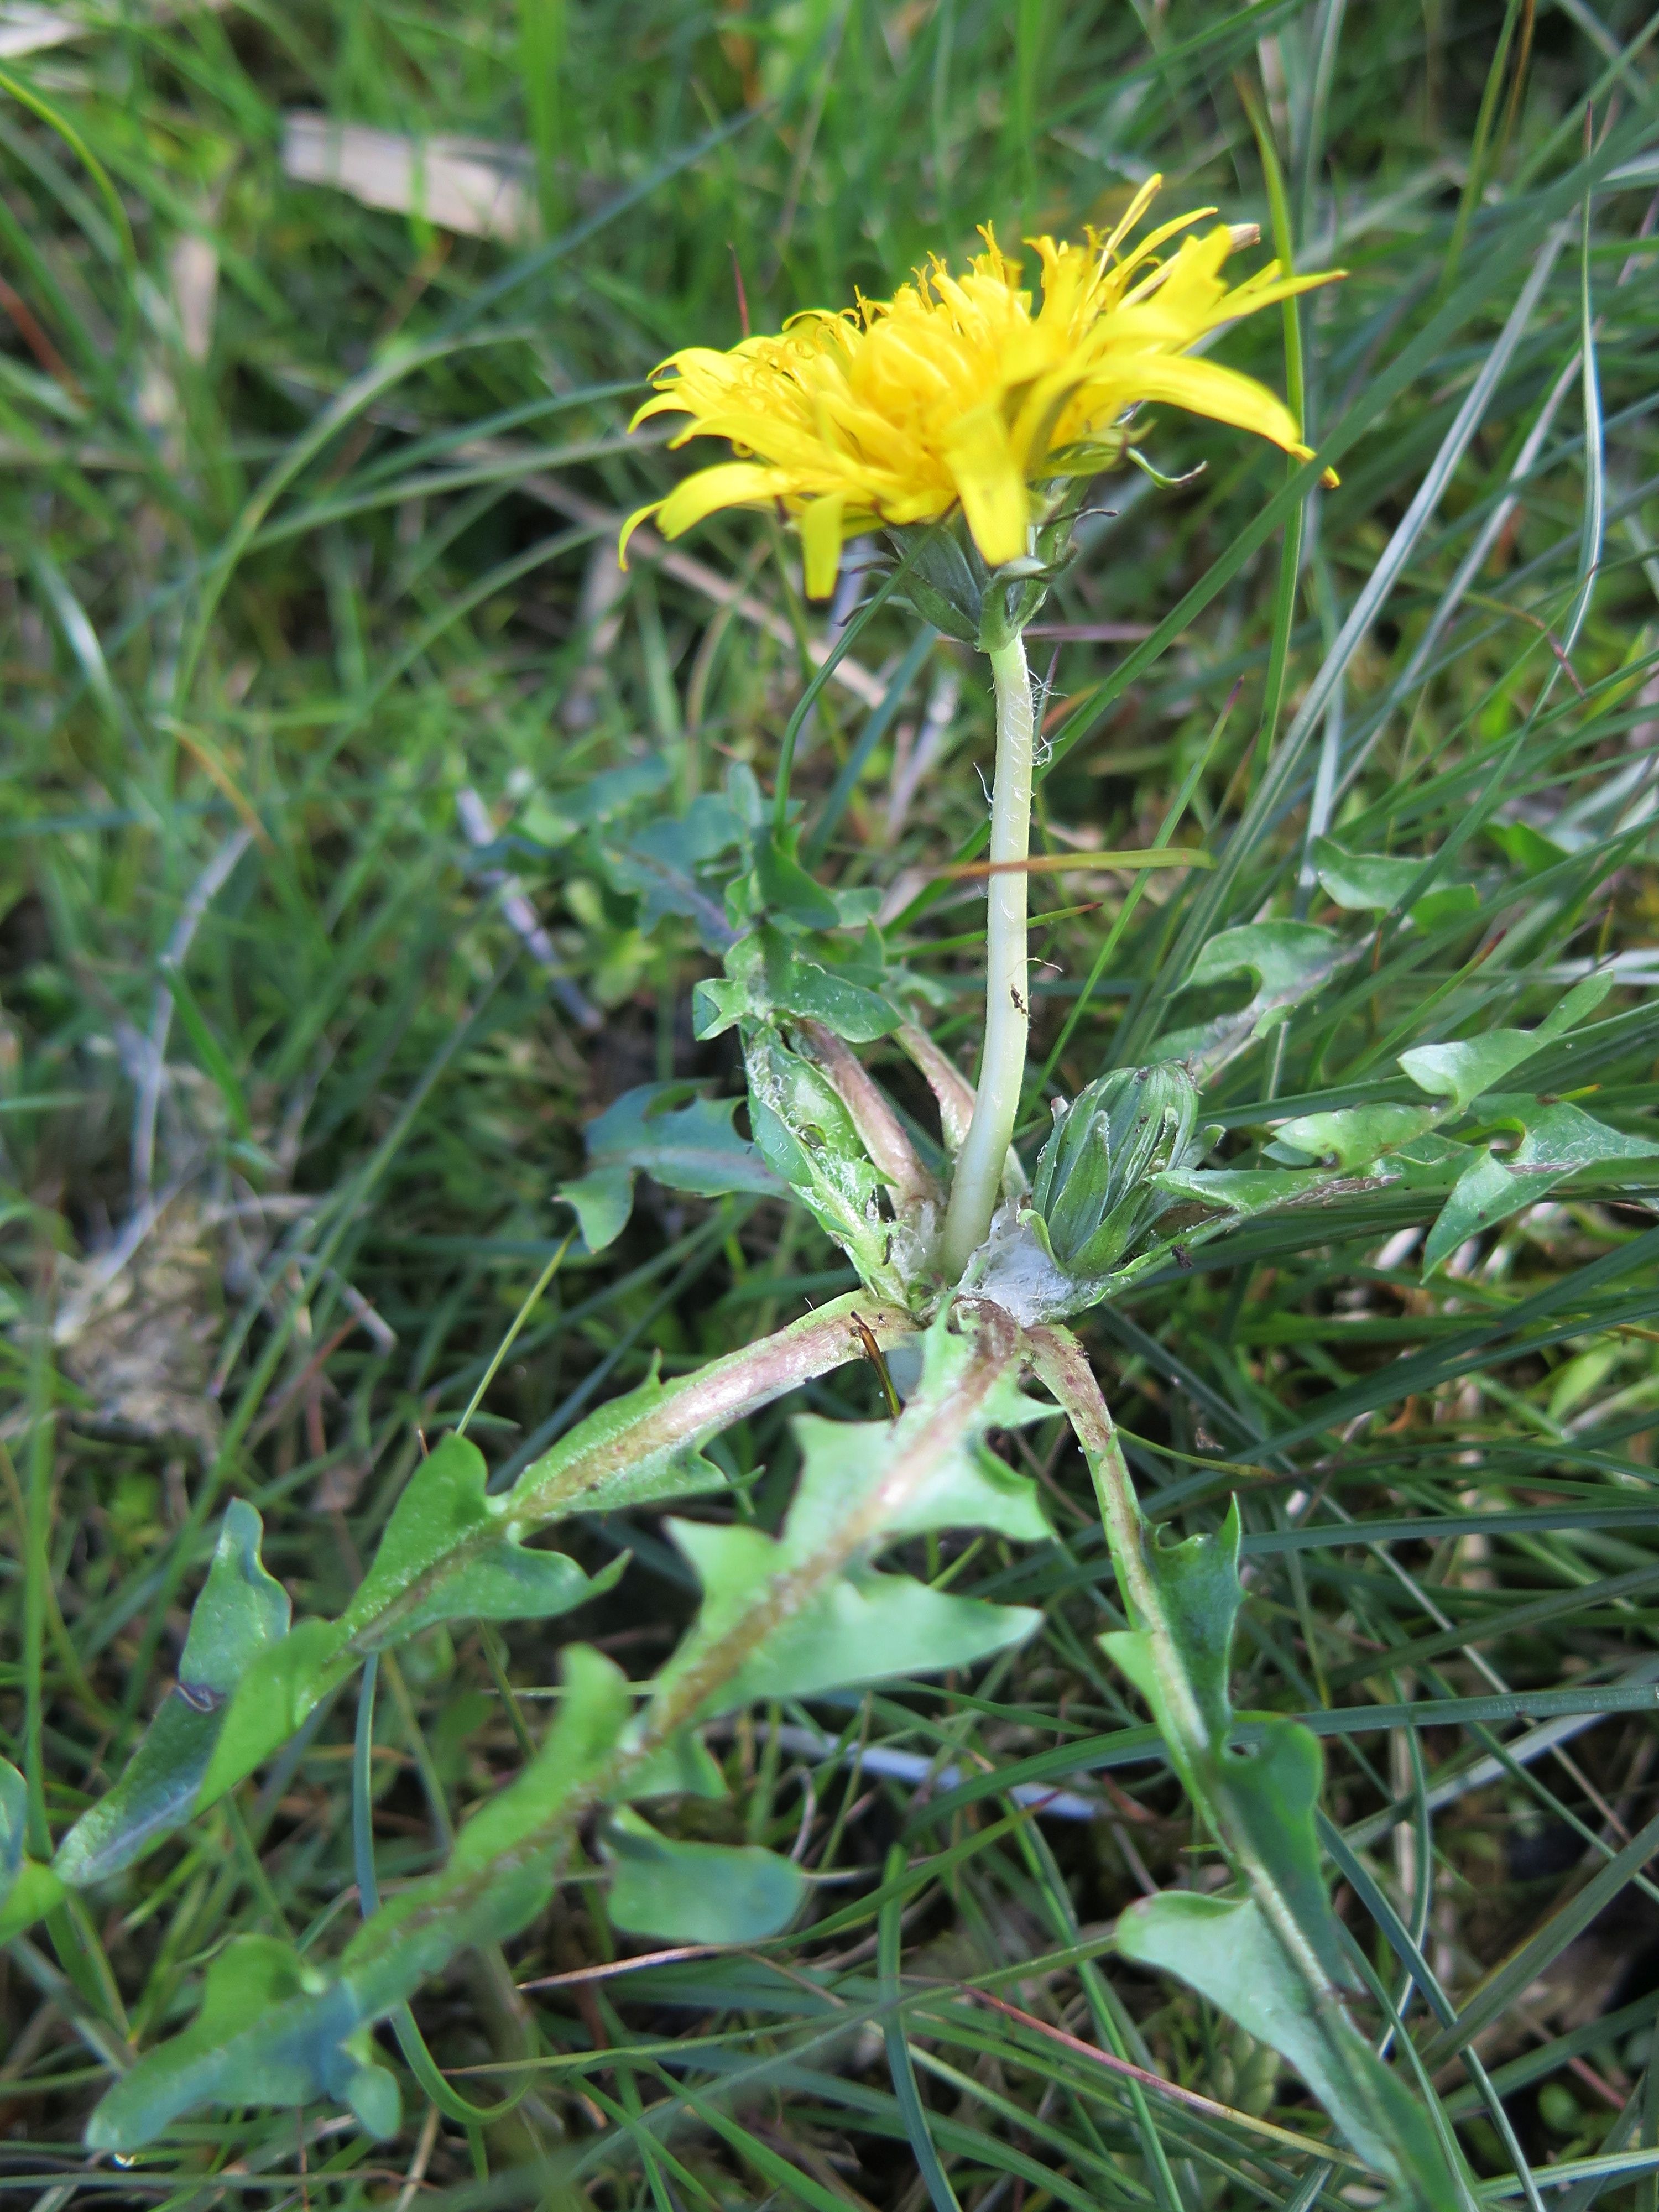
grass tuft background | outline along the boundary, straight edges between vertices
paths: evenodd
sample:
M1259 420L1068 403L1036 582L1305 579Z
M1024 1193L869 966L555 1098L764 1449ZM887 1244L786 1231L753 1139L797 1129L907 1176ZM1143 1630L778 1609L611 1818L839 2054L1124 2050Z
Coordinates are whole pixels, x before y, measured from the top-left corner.
M1224 357L1299 388L1341 488L1297 510L1283 462L1196 421L1151 424L1146 455L1180 485L1105 480L1035 642L1053 746L1041 793L1033 1133L1049 1094L1249 986L1172 997L1200 922L1330 921L1361 956L1212 1093L1231 1164L1278 1115L1412 1094L1394 1056L1411 1043L1539 1017L1597 963L1612 968L1593 1045L1546 1071L1637 1131L1655 1099L1659 40L1642 0L525 0L18 10L0 23L0 1742L54 1835L106 1787L169 1680L224 1498L252 1498L268 1560L312 1613L342 1607L426 1436L465 1407L566 1226L583 1121L631 1085L677 1074L738 1086L726 1046L690 1038L690 984L714 969L693 911L658 913L637 859L650 823L720 787L734 764L763 778L823 624L786 538L727 516L625 578L616 522L682 465L623 428L643 377L669 348L882 290L933 250L1109 222L1161 169L1170 205L1288 231L1298 267L1346 266L1345 283L1221 342ZM916 1686L726 1745L721 1836L795 1845L826 1876L817 1923L756 1955L607 1973L611 1938L580 1881L513 1963L524 2011L457 1973L421 2006L434 2051L474 2095L526 2092L475 2142L414 2096L390 2146L326 2113L211 2117L123 2174L77 2147L111 2040L147 2044L193 2007L203 1964L239 1928L328 1952L353 1920L349 1712L331 1711L232 1808L0 1957L0 2174L57 2212L79 2194L167 2205L531 2201L561 2144L605 2205L921 2208L943 2177L965 2211L1370 2200L1340 2165L1263 2149L1252 2114L1313 2139L1323 2124L1293 2082L1189 1994L1088 1962L1122 1903L1179 1878L1191 1840L1171 1780L1143 1766L1091 1771L1137 1711L1094 1634L1111 1617L1080 1468L1047 1429L1028 1449L1054 1510L1054 1545L1032 1556L980 1542L974 1586L1046 1609L1043 1635L974 1685ZM1419 2036L1432 2088L1492 2197L1654 2212L1659 1895L1644 1869L1655 1813L1658 1239L1645 1210L1544 1202L1423 1273L1382 1199L1325 1248L1268 1224L1090 1325L1144 1493L1160 1517L1211 1526L1237 1489L1251 1595L1236 1701L1317 1717L1330 1814L1463 2008L1463 2031ZM817 1232L769 1202L642 1197L625 1238L596 1262L568 1253L490 1384L471 1431L501 1474L524 1463L587 1404L744 1341L850 1279ZM933 980L937 1036L971 1049L981 900L928 872L983 817L990 706L981 669L879 617L803 741L796 784L840 887L872 884L911 963ZM384 1882L433 1864L452 1815L518 1764L502 1664L534 1719L556 1674L548 1631L435 1632L405 1652L376 1746L376 1833ZM584 1526L574 1547L590 1568L631 1549L635 1565L573 1628L640 1674L686 1617L685 1570L648 1519ZM902 2015L940 2167L919 2166L877 2031L874 1906L891 1843L909 1848ZM1094 2036L1231 2109L1157 2106L1170 2166L1147 2162L1133 2109L1055 2030ZM1313 848L1424 860L1407 925L1334 907ZM775 1515L793 1473L782 1412L725 1439L744 1511ZM1013 1816L974 1776L1016 1765L1107 1802L1093 1820ZM1130 878L1089 853L1174 841L1225 853L1211 876ZM1506 2144L1455 2052L1471 2039L1506 2102ZM1350 1925L1396 1995L1403 1985L1369 1912L1340 1892ZM813 1394L829 1410L873 1413L873 1375ZM843 1724L860 1765L799 1733Z

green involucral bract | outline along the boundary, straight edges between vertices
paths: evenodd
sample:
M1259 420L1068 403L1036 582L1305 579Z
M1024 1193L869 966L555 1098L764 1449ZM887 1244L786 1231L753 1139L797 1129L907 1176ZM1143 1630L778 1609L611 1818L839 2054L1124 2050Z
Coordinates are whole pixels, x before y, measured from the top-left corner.
M994 570L988 565L958 513L945 522L894 526L886 532L900 562L910 562L896 594L936 629L959 641L989 653L1017 639L1041 609L1052 583L1070 558L1072 535L1087 478L1118 460L1125 441L1122 434L1112 430L1057 459L1077 464L1073 481L1058 480L1048 488L1048 516L1035 530L1033 552Z
M1070 1105L1055 1101L1054 1126L1039 1157L1029 1200L1004 1206L964 1279L964 1289L997 1300L1025 1325L1065 1318L1100 1303L1131 1280L1131 1264L1152 1245L1158 1222L1219 1133L1214 1127L1196 1128L1198 1094L1184 1066L1167 1062L1110 1072L1085 1088Z

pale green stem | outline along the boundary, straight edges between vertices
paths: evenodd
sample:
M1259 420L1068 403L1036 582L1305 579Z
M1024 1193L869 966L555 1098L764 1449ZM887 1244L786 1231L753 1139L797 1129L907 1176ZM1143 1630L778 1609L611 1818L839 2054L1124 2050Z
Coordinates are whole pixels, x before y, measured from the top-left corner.
M1021 1097L1030 1021L1027 953L1028 859L1033 769L1034 714L1030 680L1023 641L1020 637L989 653L997 700L997 744L990 848L994 872L988 878L986 1027L980 1075L970 1127L956 1165L944 1235L943 1258L947 1279L955 1281L988 1233L997 1203Z

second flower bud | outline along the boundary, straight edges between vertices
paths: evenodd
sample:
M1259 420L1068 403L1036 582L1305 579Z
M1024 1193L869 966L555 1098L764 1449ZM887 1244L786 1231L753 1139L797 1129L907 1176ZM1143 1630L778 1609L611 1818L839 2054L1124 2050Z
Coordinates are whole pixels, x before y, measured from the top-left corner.
M1069 1106L1055 1101L1055 1124L1039 1157L1030 1203L1031 1220L1057 1266L1073 1278L1097 1277L1109 1271L1169 1202L1154 1186L1154 1178L1168 1169L1191 1165L1208 1149L1210 1133L1197 1134L1198 1094L1186 1070L1176 1062L1111 1071L1086 1087Z

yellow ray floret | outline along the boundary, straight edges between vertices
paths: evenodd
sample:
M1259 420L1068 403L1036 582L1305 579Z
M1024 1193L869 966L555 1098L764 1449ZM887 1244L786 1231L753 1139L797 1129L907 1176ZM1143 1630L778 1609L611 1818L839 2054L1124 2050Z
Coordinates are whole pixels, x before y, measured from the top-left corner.
M799 520L809 594L823 598L832 587L844 539L875 526L935 521L959 506L981 555L993 568L1023 555L1047 502L1038 487L1096 471L1125 412L1139 402L1164 402L1260 434L1301 459L1310 457L1289 409L1261 383L1188 353L1207 331L1342 273L1284 277L1274 263L1230 289L1220 273L1233 241L1226 226L1190 234L1212 210L1200 210L1160 226L1133 248L1124 246L1158 186L1153 179L1110 236L1081 245L1032 240L1042 268L1040 308L987 227L985 248L958 276L938 258L890 300L795 316L779 335L750 337L727 353L688 347L654 372L655 393L634 420L678 411L691 418L673 445L702 434L724 438L742 459L702 470L628 520L622 543L649 516L671 539L722 507L777 503ZM1167 258L1158 249L1188 232Z

